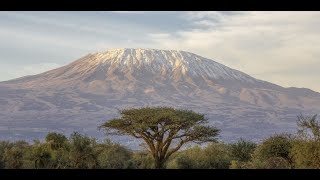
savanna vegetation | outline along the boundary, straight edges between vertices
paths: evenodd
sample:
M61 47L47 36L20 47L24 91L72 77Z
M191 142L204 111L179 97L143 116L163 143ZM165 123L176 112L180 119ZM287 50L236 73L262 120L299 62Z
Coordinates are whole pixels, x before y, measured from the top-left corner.
M257 143L242 139L232 143L225 143L218 140L219 129L206 125L207 120L203 115L187 110L179 110L167 107L146 108L130 109L120 111L120 118L112 119L99 126L108 135L124 135L139 139L143 142L140 150L133 150L107 139L100 143L94 138L75 132L68 137L62 134L51 132L42 141L36 140L32 143L21 141L12 142L6 141L0 142L0 168L5 169L155 169L165 168L172 169L302 169L307 168L320 169L320 124L316 116L307 116L299 115L297 122L298 128L296 134L275 134Z

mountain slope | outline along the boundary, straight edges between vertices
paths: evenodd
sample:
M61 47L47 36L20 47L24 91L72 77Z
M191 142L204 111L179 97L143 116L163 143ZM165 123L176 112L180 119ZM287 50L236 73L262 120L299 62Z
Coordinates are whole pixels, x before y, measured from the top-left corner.
M129 107L165 105L190 109L207 114L211 123L222 128L223 136L226 140L233 140L240 136L258 139L275 132L280 131L294 130L296 117L300 112L307 113L318 113L320 108L320 94L309 89L291 88L286 88L270 83L256 79L244 73L227 67L212 60L185 51L145 49L112 49L104 52L89 54L66 66L33 76L28 76L5 82L0 83L0 118L7 121L0 120L0 132L17 132L16 128L21 126L21 133L31 137L53 129L64 132L70 132L74 130L81 130L86 131L90 134L98 136L96 127L109 117L114 117L117 113L117 109ZM10 137L16 137L12 133Z

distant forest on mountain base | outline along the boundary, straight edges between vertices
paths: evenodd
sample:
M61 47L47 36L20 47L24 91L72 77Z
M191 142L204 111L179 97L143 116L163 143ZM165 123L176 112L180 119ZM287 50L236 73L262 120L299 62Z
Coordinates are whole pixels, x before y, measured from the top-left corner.
M108 120L105 124L98 126L102 129L106 130L106 134L126 135L142 139L141 150L131 150L107 138L103 143L98 143L96 139L76 132L67 137L65 135L53 132L47 134L43 143L36 139L32 144L24 141L17 141L13 142L5 141L0 141L0 168L5 169L155 169L270 169L320 169L320 124L317 120L317 115L311 116L298 115L297 120L298 129L296 134L275 134L265 139L260 143L255 143L248 140L242 139L234 143L225 143L216 138L220 130L205 125L206 120L203 115L190 111L163 107L161 108L146 108L122 110L120 118Z

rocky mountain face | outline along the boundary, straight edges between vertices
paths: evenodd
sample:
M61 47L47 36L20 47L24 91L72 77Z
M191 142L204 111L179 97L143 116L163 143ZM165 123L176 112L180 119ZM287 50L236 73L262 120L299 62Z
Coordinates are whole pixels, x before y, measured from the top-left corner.
M320 112L320 94L311 90L302 88L286 88L270 83L256 79L242 72L227 67L213 60L208 59L189 52L170 50L140 49L111 49L105 52L89 54L66 66L36 75L24 77L0 83L0 138L5 139L28 139L41 138L49 131L55 131L68 134L74 131L79 131L99 138L103 138L103 133L97 130L97 126L109 118L116 117L119 109L146 106L172 106L178 108L189 109L206 114L211 124L222 129L221 139L228 141L236 140L241 137L253 140L258 140L278 132L294 132L296 128L296 116L301 113L311 114ZM122 143L127 143L127 138L117 138ZM130 145L134 146L136 142L129 140Z

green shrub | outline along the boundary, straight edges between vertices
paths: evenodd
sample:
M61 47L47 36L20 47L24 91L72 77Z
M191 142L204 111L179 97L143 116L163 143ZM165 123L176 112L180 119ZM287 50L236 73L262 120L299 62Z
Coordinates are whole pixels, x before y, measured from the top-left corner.
M220 143L213 143L208 145L208 146L204 148L200 148L199 146L193 147L180 152L179 153L170 163L170 167L168 168L189 169L225 169L229 168L230 163L231 159L229 155L228 146L224 144Z
M131 166L131 152L122 146L118 144L115 144L108 142L104 144L99 146L100 151L99 152L98 158L99 168L114 169L121 169L130 168Z
M256 147L256 144L252 142L241 139L236 143L234 143L230 145L230 154L233 159L240 162L247 162L250 160L251 160L252 155Z
M294 141L291 154L293 157L295 163L295 167L298 168L316 169L320 169L320 142L311 140L297 140L295 141Z
M292 148L292 139L290 135L282 134L278 135L275 135L270 137L257 146L256 150L254 151L253 158L251 163L251 168L292 168L293 166L293 162L292 157L290 153ZM275 167L271 164L277 164L278 162L279 166ZM282 162L286 160L286 163Z

